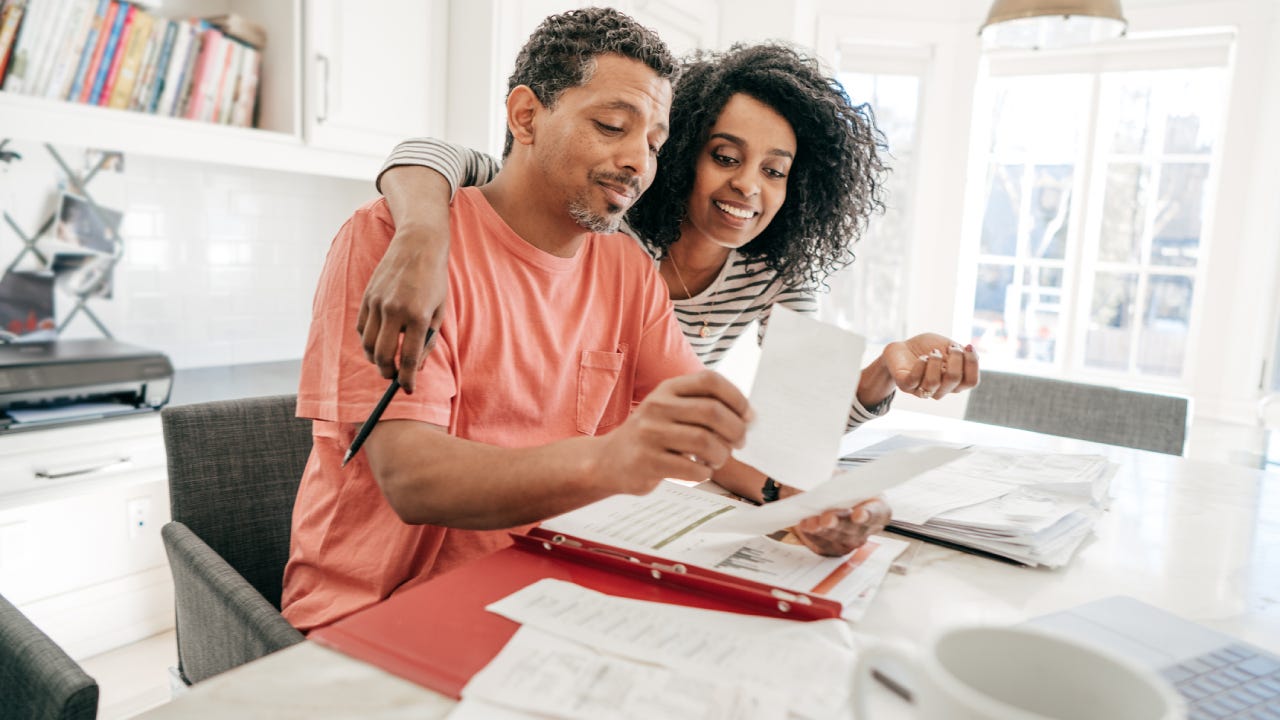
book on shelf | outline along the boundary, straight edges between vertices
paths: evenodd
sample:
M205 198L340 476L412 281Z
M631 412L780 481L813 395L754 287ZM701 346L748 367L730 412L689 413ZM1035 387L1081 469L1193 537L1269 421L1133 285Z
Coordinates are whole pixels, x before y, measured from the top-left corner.
M129 92L129 96L124 99L123 110L136 110L141 109L143 95L150 91L151 83L155 82L156 61L160 59L160 47L164 45L165 28L169 26L169 20L150 15L151 27L147 32L147 40L138 61L137 75L133 80L133 88Z
M0 80L4 79L6 70L26 9L25 0L6 0L0 8Z
M126 35L122 35L122 40L113 63L118 62L119 66L104 88L100 104L106 106L119 109L126 109L137 84L145 52L150 41L153 24L153 16L136 7L131 9L131 18Z
M195 44L195 29L190 21L174 21L175 30L167 64L163 71L163 78L160 82L159 92L150 111L159 115L171 116L179 94L190 50Z
M133 33L137 10L136 6L121 4L112 35L104 52L104 58L99 78L101 82L95 82L95 87L89 103L104 106L108 104L125 58L125 50Z
M79 31L83 18L93 0L52 0L53 4L50 9L56 20L48 27L48 32L38 40L39 50L36 55L29 85L22 91L28 94L42 96L47 94L53 77L66 53L70 36Z
M115 0L110 0L98 28L98 32L90 53L84 76L81 80L80 92L74 93L71 99L83 103L89 103L99 77L99 73L108 44L111 40L116 20L120 10L120 3Z
M191 101L193 87L195 83L195 78L207 39L206 34L207 27L201 22L194 27L192 41L183 67L174 105L169 114L175 117L186 117L188 107Z
M235 79L238 69L237 61L241 57L239 48L244 47L239 43L229 38L224 35L224 43L223 61L216 87L210 95L211 101L206 108L206 115L203 119L219 124L223 124L223 110L226 105L229 94L233 91Z
M206 113L206 107L213 99L209 97L216 89L210 90L210 85L216 83L216 75L221 70L226 40L219 30L210 28L203 31L200 53L193 70L187 104L182 116L189 119L200 120Z
M254 123L254 112L257 106L257 96L261 58L261 53L253 48L247 48L237 88L236 96L230 120L231 125L241 127L252 127Z
M12 12L9 3L4 3L0 13L0 79L4 90L12 92L21 91L33 69L34 58L39 46L35 44L38 36L46 32L46 28L50 21L50 3L35 2L24 9L14 0ZM12 22L12 30L9 29L11 12L17 16Z
M60 47L53 55L53 65L50 69L50 75L45 84L42 94L46 97L56 99L67 99L80 61L80 51L86 42L95 20L95 9L98 0L73 0L73 6L68 19L67 30Z
M173 116L221 124L251 127L255 119L265 30L235 13L211 18L168 19L156 15L158 5L137 0L0 0L0 90L150 114Z

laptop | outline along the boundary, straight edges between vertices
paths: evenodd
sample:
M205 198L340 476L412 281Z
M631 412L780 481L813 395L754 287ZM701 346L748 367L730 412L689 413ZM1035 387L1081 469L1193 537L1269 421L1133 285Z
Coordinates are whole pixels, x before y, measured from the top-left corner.
M1063 611L1035 618L1025 624L1104 648L1155 670L1174 685L1187 702L1189 720L1280 720L1280 656L1129 597L1117 596L1088 603Z

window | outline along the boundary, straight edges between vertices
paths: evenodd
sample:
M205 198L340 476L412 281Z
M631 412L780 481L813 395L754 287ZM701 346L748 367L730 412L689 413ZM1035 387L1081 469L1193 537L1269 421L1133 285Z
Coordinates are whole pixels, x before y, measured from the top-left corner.
M901 46L883 47L845 44L840 47L838 80L855 104L869 104L887 146L886 163L891 170L884 178L885 213L871 217L867 230L854 248L856 262L827 279L831 291L820 296L820 317L863 334L874 348L905 337L911 224L915 192L915 161L922 83L931 53L927 47Z
M1197 297L1207 247L1206 228L1227 75L1228 43L1219 38L1194 42L1185 52L1167 43L1134 42L1138 47L1092 56L1081 53L993 59L976 111L985 118L982 199L972 294L972 340L987 364L1078 377L1108 378L1141 385L1179 385L1188 377L1187 350L1194 337Z

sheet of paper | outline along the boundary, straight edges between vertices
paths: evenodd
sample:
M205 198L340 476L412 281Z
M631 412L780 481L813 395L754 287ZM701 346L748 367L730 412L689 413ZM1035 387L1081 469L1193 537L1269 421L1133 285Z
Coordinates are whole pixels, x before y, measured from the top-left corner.
M613 597L562 581L546 578L490 605L487 609L522 624L621 657L669 668L696 677L714 679L737 678L752 686L786 689L788 707L806 716L826 717L845 700L854 657L850 627L842 620L826 620L802 623Z
M745 448L735 452L735 457L787 485L807 490L828 479L837 459L851 404L856 392L865 340L860 336L775 304L771 314L750 396L757 418L748 431Z
M772 720L786 715L786 694L763 686L745 683L729 674L717 679L699 677L598 652L588 646L551 635L526 625L517 631L500 653L465 686L462 696L538 715L575 720L592 720L603 717L642 720L666 717L720 719Z
M727 532L747 534L763 534L794 525L801 520L832 508L848 508L863 500L887 493L892 488L941 466L958 460L966 454L966 450L952 447L929 446L906 448L892 452L873 462L842 470L825 483L809 491L758 507L742 507L708 520L703 527L704 532ZM891 503L895 517L899 515L898 505Z
M746 504L734 498L715 494L673 482L661 482L645 496L619 494L545 521L542 527L555 532L562 532L582 539L645 552L661 550L694 532L717 516L730 513Z

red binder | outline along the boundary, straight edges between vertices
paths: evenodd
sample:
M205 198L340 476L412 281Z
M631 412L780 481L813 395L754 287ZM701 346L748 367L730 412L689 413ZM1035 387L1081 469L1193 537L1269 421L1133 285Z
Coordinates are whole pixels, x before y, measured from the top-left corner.
M309 639L378 666L394 674L454 698L460 698L462 687L500 651L517 629L518 624L485 610L485 606L543 578L560 579L615 596L709 609L805 620L839 617L842 605L830 598L784 590L697 567L685 567L666 559L595 545L536 527L526 535L511 535L516 544L393 596L385 601L310 633ZM875 549L870 543L851 557L845 567L854 567Z

